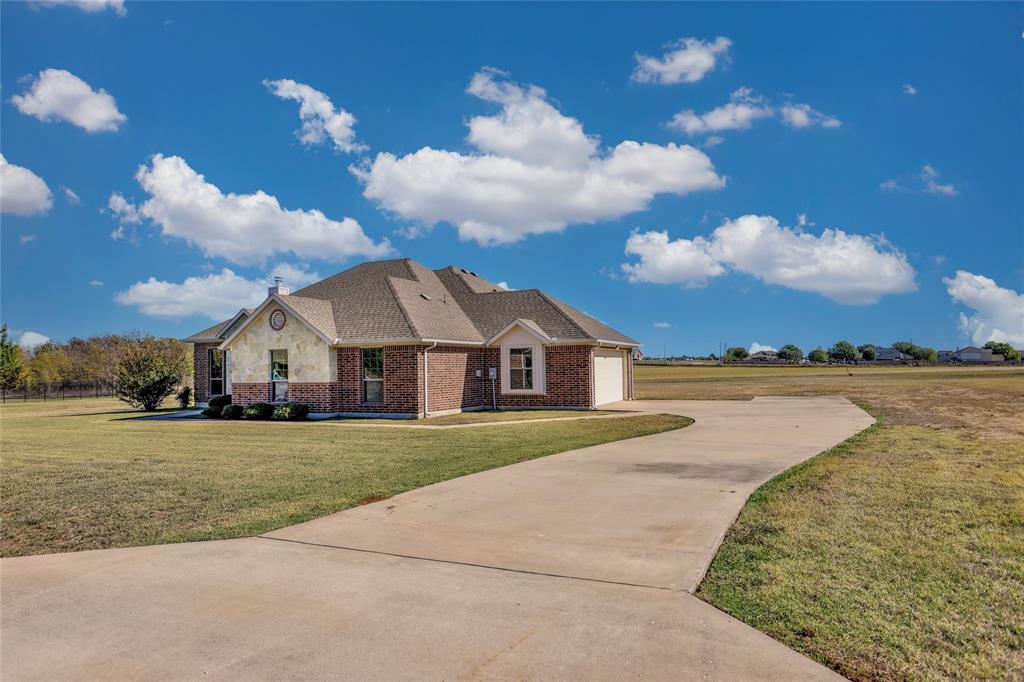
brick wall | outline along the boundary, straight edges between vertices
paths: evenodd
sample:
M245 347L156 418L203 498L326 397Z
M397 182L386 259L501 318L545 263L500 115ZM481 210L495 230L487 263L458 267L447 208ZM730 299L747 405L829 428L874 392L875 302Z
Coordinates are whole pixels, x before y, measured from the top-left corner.
M252 383L243 383L235 382L232 386L232 403L245 406L260 402L269 402L270 398L270 382Z
M635 399L634 382L634 371L633 350L627 351L626 368L626 383L625 400L631 400Z
M311 412L318 413L327 413L336 411L335 406L338 384L329 382L318 383L314 382L289 382L288 388L290 401L304 404L308 406Z
M551 346L545 348L546 388L546 395L510 394L502 394L498 385L497 401L498 407L568 407L589 408L592 404L591 391L592 363L591 346ZM499 377L501 371L499 363L500 351L497 347L484 349L486 367L499 367ZM490 396L486 395L488 404ZM489 380L487 390L490 391Z
M334 412L372 412L406 414L419 414L422 410L422 346L385 346L384 351L384 403L363 403L361 352L359 348L339 348L337 353L338 371L338 384L335 390Z
M209 343L207 344L193 344L193 351L194 375L194 399L196 403L207 403L210 397L209 393L209 358L208 349L215 348L219 345L215 343Z
M490 382L487 378L486 354L483 348L447 347L441 346L429 350L429 408L431 412L490 405ZM475 376L478 369L481 373L481 377Z

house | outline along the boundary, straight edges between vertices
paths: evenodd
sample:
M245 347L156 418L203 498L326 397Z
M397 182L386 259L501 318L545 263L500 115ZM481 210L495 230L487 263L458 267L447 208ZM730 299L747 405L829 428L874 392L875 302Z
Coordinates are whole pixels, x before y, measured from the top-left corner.
M946 364L954 362L957 360L955 351L947 350L938 350L937 353L936 363L941 364Z
M876 347L875 354L875 362L886 363L896 363L909 362L913 360L912 356L890 347Z
M773 350L760 350L749 355L747 359L748 362L762 363L771 362L779 362L778 352Z
M292 293L278 280L261 304L183 340L194 345L195 397L200 406L216 395L230 394L235 404L294 401L309 405L314 413L352 414L414 417L488 408L532 407L586 409L633 397L632 355L640 344L594 318L537 289L508 291L465 269L451 266L433 271L410 259L363 263Z
M964 363L990 363L994 362L993 353L990 349L969 346L956 350L955 355L957 361Z

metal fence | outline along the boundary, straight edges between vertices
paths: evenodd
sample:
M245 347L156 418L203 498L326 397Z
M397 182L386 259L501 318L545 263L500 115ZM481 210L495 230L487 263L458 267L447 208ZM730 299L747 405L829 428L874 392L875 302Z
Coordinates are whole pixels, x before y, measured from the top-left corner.
M63 382L58 384L29 387L25 387L15 390L0 390L0 401L5 402L39 400L61 400L75 398L114 396L113 387L107 384L93 383L81 383Z

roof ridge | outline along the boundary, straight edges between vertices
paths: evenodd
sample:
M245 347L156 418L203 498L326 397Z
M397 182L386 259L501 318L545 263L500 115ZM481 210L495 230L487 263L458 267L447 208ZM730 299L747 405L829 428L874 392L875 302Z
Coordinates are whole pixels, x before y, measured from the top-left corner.
M542 298L584 336L588 338L595 338L570 317L560 306L556 304L552 297L540 289L534 289Z
M390 275L386 275L385 281L401 313L414 337L421 336L419 329L414 325L406 307L403 303L391 280L394 276ZM415 278L415 273L412 273L410 268L410 272ZM418 278L413 281L419 281Z

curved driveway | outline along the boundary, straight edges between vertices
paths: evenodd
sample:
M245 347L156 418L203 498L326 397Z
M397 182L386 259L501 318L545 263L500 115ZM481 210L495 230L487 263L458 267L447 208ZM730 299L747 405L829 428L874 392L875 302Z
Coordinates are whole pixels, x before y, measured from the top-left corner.
M685 414L698 420L686 429L572 451L452 480L254 538L0 560L0 671L4 680L35 679L499 679L828 679L832 673L692 596L721 539L750 492L773 475L845 439L873 423L871 417L842 398L761 398L750 401L642 401L619 404L620 408Z

